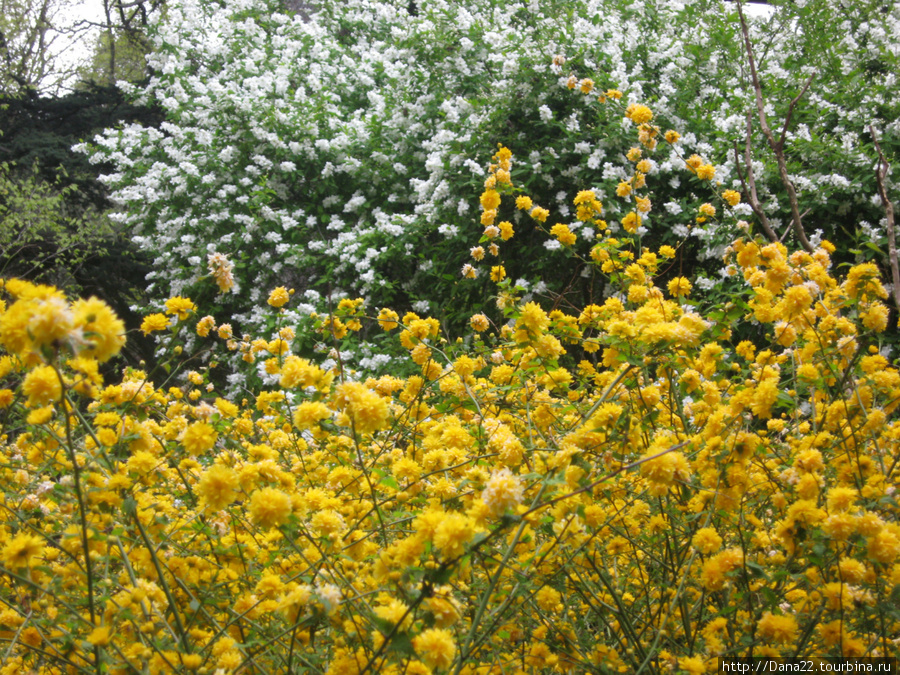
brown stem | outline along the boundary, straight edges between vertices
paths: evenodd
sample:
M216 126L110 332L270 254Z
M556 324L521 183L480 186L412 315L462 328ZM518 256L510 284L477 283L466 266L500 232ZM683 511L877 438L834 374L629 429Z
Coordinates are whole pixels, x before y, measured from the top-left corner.
M885 181L890 166L882 151L873 126L869 125L869 129L879 156L879 164L876 172L876 176L879 194L883 202L886 213L888 246L889 250L889 258L892 275L892 293L895 305L900 313L900 265L898 265L898 256L896 242L894 211L893 203L888 199Z
M752 130L751 119L751 115L748 111L747 118L747 125L745 155L744 159L747 171L747 183L749 187L748 194L748 202L752 210L759 220L763 230L769 240L776 243L779 239L773 230L766 214L762 206L759 201L752 165L751 140ZM735 154L736 164L739 168L737 145L735 143ZM743 184L743 178L738 167L739 174Z
M811 75L800 92L791 103L785 120L780 139L777 142L768 124L764 108L760 81L758 75L747 23L742 10L742 4L739 0L737 4L744 42L747 53L758 114L761 128L776 158L782 182L788 194L792 215L793 230L796 238L809 253L814 251L803 229L796 192L788 174L783 148L789 123L797 103L810 86L816 74Z

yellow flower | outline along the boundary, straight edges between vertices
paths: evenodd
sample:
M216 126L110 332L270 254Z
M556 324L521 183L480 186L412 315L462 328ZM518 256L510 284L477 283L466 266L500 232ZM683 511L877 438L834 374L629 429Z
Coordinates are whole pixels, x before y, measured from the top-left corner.
M388 308L384 308L380 310L378 317L378 321L381 327L385 331L389 331L398 327L399 323L398 324L399 317L396 312Z
M31 314L27 326L27 331L31 339L38 347L47 345L66 339L75 326L75 318L68 304L64 298L53 296L42 300L25 301L22 306L27 306Z
M501 221L498 225L500 232L501 238L506 241L513 237L514 233L514 229L512 223L505 221Z
M665 134L665 139L668 143L673 144L677 142L681 138L680 134L676 131L672 130L668 130Z
M373 433L387 424L389 416L387 402L380 396L359 382L347 382L337 386L335 394L335 403L338 409L344 411L349 417L356 432L360 434L366 434Z
M636 104L630 104L626 110L626 117L630 119L635 125L645 124L649 123L653 117L653 112L647 106Z
M540 333L547 329L550 321L548 316L538 304L533 302L529 302L523 307L521 315L516 324L534 333Z
M829 512L845 512L852 508L855 503L859 498L858 491L854 488L843 486L836 486L828 491L826 502Z
M167 314L171 314L177 316L178 320L185 320L188 316L188 315L196 310L196 306L190 299L178 296L167 299L165 305Z
M517 209L529 211L533 208L533 203L530 197L522 195L516 198L516 205Z
M867 554L870 559L885 564L893 564L900 556L900 527L896 523L886 526L876 533L868 537L867 544Z
M651 210L651 202L649 198L641 197L635 197L636 210L640 213L645 214Z
M757 631L763 640L770 643L781 644L790 644L796 637L798 626L796 619L792 616L786 615L775 615L767 610L757 624Z
M622 219L621 224L627 232L634 234L641 225L642 221L641 217L636 212L630 212Z
M44 551L44 544L42 538L27 532L22 532L9 540L0 552L0 558L7 567L14 570L25 567L33 567L40 563L38 559Z
M219 464L213 464L202 476L196 489L204 505L212 511L219 511L233 502L236 498L240 483L239 475L230 467Z
M295 623L309 604L312 597L312 587L306 584L300 584L291 590L291 591L281 598L277 606L278 610L284 612L290 622Z
M251 520L256 524L265 529L277 527L284 524L292 513L292 503L290 497L285 493L275 488L267 487L253 492L249 501L249 508Z
M710 527L706 527L697 530L692 538L691 542L694 548L703 553L708 555L717 551L721 548L722 543L722 539L714 528Z
M867 328L876 332L882 332L887 328L889 312L888 308L882 303L878 302L874 302L865 310L861 314L862 323Z
M182 438L182 444L189 455L194 456L201 454L209 450L215 445L218 435L212 426L205 422L193 422L184 432Z
M733 207L740 203L741 197L740 193L734 190L725 190L722 194L723 199L731 206Z
M200 654L193 653L191 654L183 654L180 656L181 662L181 666L187 670L193 671L198 669L204 663L204 657Z
M310 522L310 528L320 536L329 537L339 533L346 529L345 521L339 513L331 509L325 509L315 513Z
M492 266L491 271L490 277L492 282L500 282L506 277L506 273L505 269L503 265L497 266Z
M236 417L239 411L238 406L228 400L220 398L215 398L215 405L220 414L223 418L230 419Z
M676 277L669 281L668 288L669 294L673 297L681 297L689 295L692 289L692 286L689 280L684 277Z
M715 166L707 164L702 164L696 168L696 175L702 180L711 180L714 178L716 170Z
M487 190L481 195L480 200L481 205L484 210L495 210L499 207L501 200L500 195L496 190L490 189L492 190Z
M726 575L743 565L744 561L743 552L738 548L731 548L717 553L705 562L701 570L701 582L706 590L711 591L721 590L728 580Z
M844 290L851 299L864 299L876 296L883 299L887 297L887 293L881 283L877 266L873 263L865 263L852 267L848 273L847 278L843 285Z
M549 586L543 586L535 595L535 600L540 608L546 612L553 613L563 610L561 603L562 596L560 592Z
M566 246L572 246L576 241L576 236L569 228L567 224L557 223L551 229L550 233L562 244Z
M284 287L277 287L270 292L267 302L271 307L279 308L285 305L290 299L290 292Z
M93 629L86 639L92 646L100 647L108 645L111 639L111 632L109 626L100 626Z
M214 328L215 330L215 319L211 316L205 316L196 324L196 331L199 337L207 337Z
M534 220L541 222L545 222L549 216L549 210L536 206L531 210L530 215Z
M84 300L77 300L72 306L76 327L80 328L85 335L92 356L102 362L119 353L126 341L124 324L105 302L95 297Z
M26 376L22 384L22 391L27 397L27 406L32 407L44 406L59 401L62 395L62 387L59 376L51 366L40 366L30 371Z
M643 462L640 469L641 475L645 477L653 484L663 487L667 487L678 481L683 482L688 480L691 475L690 465L682 453L673 451ZM644 457L652 457L659 452L651 449Z
M474 315L470 318L470 325L475 331L479 332L483 332L489 328L489 322L487 317L483 314L479 313Z
M416 653L427 666L437 669L448 669L452 664L456 654L456 647L451 633L444 629L433 628L425 630L413 639L413 646Z
M585 78L580 81L579 86L580 92L586 95L590 94L594 87L594 81L588 78Z
M495 515L499 515L522 503L524 490L521 480L511 472L508 468L504 467L494 474L487 483L482 494L483 501Z
M208 255L208 269L215 279L218 287L221 293L225 293L229 291L235 291L236 287L232 271L235 266L224 254L216 252Z
M145 335L148 335L152 332L164 330L169 326L169 320L163 313L155 313L146 316L143 320L140 328Z
M809 289L805 286L792 286L786 290L783 298L776 307L776 312L781 316L787 319L791 319L800 315L812 306L813 298Z
M332 414L331 410L322 402L306 401L297 406L293 414L293 422L296 427L301 430L316 427L320 421L330 418Z
M694 656L696 657L687 657L679 658L678 663L678 669L685 671L690 675L704 675L707 671L703 658Z
M399 600L392 598L385 604L379 606L374 609L375 615L393 625L398 625L400 631L404 632L408 630L412 624L413 614L407 605Z
M107 447L111 447L118 442L118 436L117 432L109 428L100 428L96 433L98 439L103 446Z
M29 412L26 418L26 423L34 425L42 425L49 421L52 417L55 411L54 406L44 406L46 407L37 408Z
M457 512L445 513L436 529L433 538L433 543L441 552L441 557L446 560L457 558L465 552L465 547L474 535L474 523L471 517Z
M281 375L278 385L284 389L291 389L299 387L304 389L313 386L321 389L330 387L331 379L322 369L306 360L290 354L285 360L281 369Z

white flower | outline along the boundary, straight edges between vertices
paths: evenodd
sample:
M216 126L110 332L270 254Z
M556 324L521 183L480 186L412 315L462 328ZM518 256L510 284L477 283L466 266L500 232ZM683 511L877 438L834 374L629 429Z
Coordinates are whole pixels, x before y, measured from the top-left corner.
M665 204L664 207L668 213L672 215L676 215L680 214L683 210L680 204L674 201L670 201Z

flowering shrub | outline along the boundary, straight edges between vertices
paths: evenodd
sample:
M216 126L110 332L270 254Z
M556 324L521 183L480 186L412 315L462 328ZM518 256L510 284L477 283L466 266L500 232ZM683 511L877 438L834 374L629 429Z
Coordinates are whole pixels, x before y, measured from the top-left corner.
M123 327L98 299L69 301L53 288L6 279L0 317L0 421L5 510L0 521L1 623L6 654L0 672L167 672L477 673L491 671L716 672L719 658L738 655L897 656L899 567L900 373L878 349L889 318L877 266L864 262L836 275L829 241L806 253L746 235L728 246L724 262L748 289L732 304L703 315L686 303L694 291L691 280L663 272L676 249L643 247L640 227L653 199L637 179L641 154L664 142L674 153L679 137L655 127L651 108L630 104L624 113L639 139L619 198L630 206L615 237L605 216L609 203L587 188L569 195L577 221L552 223L549 209L517 183L513 150L498 147L480 198L483 233L463 277L491 278L503 322L477 312L462 335L447 334L436 317L368 309L364 299L346 299L315 321L323 339L339 344L368 326L396 345L395 374L360 379L334 346L328 363L302 357L289 317L300 300L285 287L274 287L258 310L275 332L237 338L231 327L179 294L144 321L143 331L165 335L168 381L155 382L143 371L127 370L115 384L105 384L97 365L121 349ZM525 226L566 250L617 291L603 300L547 310L508 277L503 254ZM218 363L232 354L260 364L269 384L229 397L216 385ZM231 267L211 257L209 286L231 289ZM187 331L212 355L202 366L185 347ZM687 158L701 186L716 168ZM736 338L752 320L761 326L758 343ZM512 205L525 215L516 224L498 217ZM720 206L703 202L695 218L711 218Z
M476 205L473 189L484 180L482 160L499 140L521 159L515 178L555 224L572 216L568 184L591 188L607 208L608 224L647 230L659 244L682 245L677 257L701 291L728 284L718 261L738 232L733 223L753 220L749 201L725 206L735 218L695 220L695 181L683 174L683 157L659 154L640 172L656 182L653 213L618 208L633 171L630 122L595 104L596 95L614 86L627 104L650 101L658 118L689 132L680 140L685 157L698 156L696 178L720 182L722 191L746 192L751 168L760 205L778 239L790 228L791 206L772 150L760 132L734 3L588 0L520 5L493 0L420 2L412 15L405 4L360 0L322 3L309 20L284 14L276 3L263 0L211 3L188 0L172 4L155 29L152 82L134 95L162 106L169 119L159 130L130 125L96 138L89 152L117 168L106 178L141 244L158 258L153 287L158 294L189 295L207 312L227 309L242 332L270 329L259 303L261 290L285 283L310 294L292 322L314 309L329 314L340 297L361 295L374 305L438 314L456 329L476 310L488 279L475 286L458 282ZM837 241L841 263L860 256L885 264L884 210L876 196L871 126L892 159L896 145L897 79L883 76L896 71L897 3L856 2L835 22L830 2L812 0L781 5L770 20L749 26L772 128L785 127L786 165L811 242ZM575 304L589 303L591 267L565 265L564 239L544 240L525 227L506 273L535 291L578 291ZM233 261L237 292L219 296L203 280L216 253ZM815 76L796 107L789 105L815 70ZM513 212L512 225L523 225L524 212Z

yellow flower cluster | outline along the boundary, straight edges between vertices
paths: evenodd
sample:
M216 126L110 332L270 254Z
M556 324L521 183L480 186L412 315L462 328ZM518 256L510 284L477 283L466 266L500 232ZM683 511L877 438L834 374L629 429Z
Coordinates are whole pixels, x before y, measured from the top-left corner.
M878 329L866 326L885 294L876 270L860 264L842 282L832 276L828 243L811 255L751 241L735 241L728 258L753 289L748 316L772 328L770 343L731 342L732 329L668 301L654 282L659 262L675 251L633 253L626 242L607 238L596 243L590 260L624 293L570 314L510 298L513 323L492 334L487 316L473 316L473 329L481 331L477 349L441 340L437 320L383 309L371 322L403 327L396 337L422 375L353 381L291 353L291 332L279 328L274 340L245 338L252 353L269 352L281 386L238 401L218 395L206 372L192 371L183 386L158 389L140 372L127 373L119 385L87 387L57 364L71 338L15 343L20 351L9 353L10 325L45 325L46 297L60 310L74 306L54 289L44 289L26 314L12 302L0 317L5 332L2 376L13 394L4 414L66 400L68 411L6 431L2 451L7 503L20 504L0 523L0 563L9 576L0 623L20 634L0 672L52 672L58 654L88 670L99 655L112 671L185 672L203 663L227 673L284 671L291 654L322 671L437 672L524 660L534 668L636 669L651 647L698 672L714 672L719 657L742 650L745 636L755 635L762 654L879 655L897 620L869 621L900 584L900 532L894 458L900 451L900 423L892 419L900 397L900 373L865 343ZM190 299L169 302L173 336L190 316ZM350 322L363 305L348 299L331 318ZM606 606L657 608L648 613L610 614ZM24 594L44 598L26 613L15 600ZM682 295L691 284L681 277L668 283L671 295ZM691 608L685 616L665 611L671 606Z

